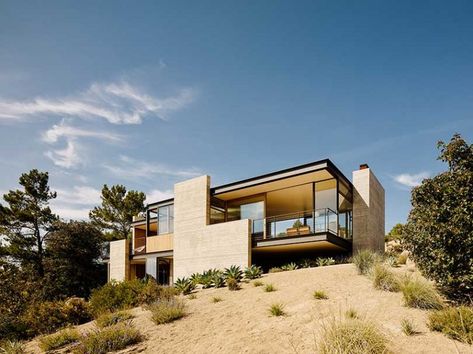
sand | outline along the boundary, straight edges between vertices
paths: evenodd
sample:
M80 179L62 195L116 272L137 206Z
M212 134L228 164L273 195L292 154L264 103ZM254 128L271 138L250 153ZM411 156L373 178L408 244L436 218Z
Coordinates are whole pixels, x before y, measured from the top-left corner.
M184 298L187 305L188 315L184 318L169 324L156 326L151 321L149 312L137 307L131 311L136 317L134 323L147 338L143 343L125 350L121 353L142 352L147 353L317 353L317 342L322 328L336 318L343 317L346 309L354 309L361 317L374 321L390 340L390 349L395 353L473 353L472 347L447 338L443 334L429 331L426 325L428 315L427 311L404 307L401 294L375 290L369 278L357 274L353 264L345 264L264 275L260 280L266 284L271 283L278 289L274 292L264 292L262 287L254 287L252 283L243 283L241 290L232 292L225 288L199 290L195 291L196 299ZM411 337L402 333L400 323L403 318L410 319L420 333ZM282 303L287 316L282 317L271 317L268 310L272 303ZM315 300L312 295L315 290L324 290L330 299L324 300ZM36 341L32 341L27 346L28 352L39 353ZM211 301L216 295L223 300L217 303ZM78 327L86 330L91 327L90 323ZM408 267L401 267L396 272L406 272Z

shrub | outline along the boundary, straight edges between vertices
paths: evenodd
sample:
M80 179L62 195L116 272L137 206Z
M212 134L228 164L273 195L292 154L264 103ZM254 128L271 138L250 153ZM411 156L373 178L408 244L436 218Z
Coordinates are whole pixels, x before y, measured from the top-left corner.
M178 291L184 295L187 295L191 293L195 288L195 284L190 279L183 277L185 278L178 278L175 283L174 286Z
M264 291L267 292L273 292L277 290L275 286L272 284L267 284L266 286L265 284Z
M357 319L359 317L357 311L352 308L348 309L345 313L345 317L349 319Z
M334 321L323 328L321 339L318 346L320 354L353 354L357 353L362 354L383 354L388 352L388 342L386 338L373 323L355 319L347 319L349 320Z
M280 303L275 303L270 306L269 311L272 316L284 316L285 314L284 309L284 305Z
M292 262L293 263L284 264L286 265L281 266L281 269L284 271L292 271L298 269L298 268L297 264Z
M18 341L9 341L11 340L4 342L0 345L0 353L5 354L24 354L25 352L24 348L22 343Z
M316 299L328 299L328 295L322 290L316 290L315 292L314 290L313 297Z
M100 288L93 290L89 302L92 311L95 316L97 316L104 312L112 312L136 306L139 304L139 296L145 286L145 284L139 280L118 282L114 281L109 282Z
M76 350L76 353L81 354L105 354L112 351L117 351L142 341L143 337L140 332L129 323L119 323L119 324L91 332L81 338L80 343Z
M72 343L79 341L80 336L79 332L75 329L66 329L59 332L50 335L44 336L39 339L39 346L44 352L55 350L66 346Z
M385 265L379 263L374 266L373 275L373 284L376 289L393 292L396 292L400 290L400 284L398 279L396 275L389 270Z
M405 265L407 263L408 255L406 252L404 252L400 254L397 259L397 263L401 265Z
M263 282L261 281L257 281L259 280L255 281L254 280L253 285L254 287L258 287L263 285Z
M150 310L152 315L152 319L155 324L163 324L171 322L181 318L186 315L185 306L183 302L177 299L171 300L165 300L159 301L153 304L149 305L148 309Z
M217 303L222 301L222 298L220 297L215 297L217 296L213 297L211 301L214 303Z
M96 323L99 328L102 328L117 324L118 323L130 320L134 317L133 315L126 311L118 311L120 312L109 313L105 313L96 319Z
M138 304L150 304L160 299L169 299L177 295L179 292L176 288L168 286L163 286L158 284L155 279L150 278L141 289L138 298Z
M417 333L417 332L412 321L408 319L402 319L401 322L401 327L404 334L408 336L411 336Z
M432 330L441 332L449 337L469 344L473 344L473 307L460 306L458 307L452 307L442 310L434 312L429 315L428 327Z
M364 250L357 252L352 258L353 262L355 265L357 269L359 274L365 275L369 273L371 270L373 266L378 259L379 258L377 254L368 250Z
M411 307L423 309L441 309L443 306L443 302L441 298L433 286L428 282L422 279L418 278L406 278L401 285L401 290L403 294L404 301L406 306Z
M225 279L222 273L221 272L217 272L219 273L214 274L212 278L213 285L215 288L219 288L225 286Z
M202 275L199 273L193 273L189 278L194 285L200 284L201 279Z
M240 288L239 282L236 279L232 278L227 278L226 283L227 281L227 286L229 290L234 291L239 290Z
M271 268L270 268L268 272L271 273L276 273L281 272L284 270L279 267L273 267Z
M332 258L317 258L316 261L316 265L319 266L326 266L335 264L335 260Z
M313 266L314 264L313 260L309 259L305 259L301 260L300 264L299 264L301 268L309 268Z
M66 315L69 324L75 324L73 325L84 323L92 319L92 316L89 305L83 298L73 297L68 299L64 303L63 307L63 311Z
M253 279L260 278L262 274L262 270L261 267L255 265L251 265L251 266L246 268L244 272L245 276L245 278L249 279Z
M212 270L208 270L210 271L204 271L201 276L200 278L200 282L199 282L205 290L206 289L212 287L213 283L214 274Z
M242 272L240 267L238 266L233 265L228 268L225 269L224 274L224 275L227 280L230 278L231 278L237 281L238 282L240 282L243 276L243 272Z
M388 266L393 267L398 267L399 265L397 261L397 258L393 256L388 256L385 258L385 262Z

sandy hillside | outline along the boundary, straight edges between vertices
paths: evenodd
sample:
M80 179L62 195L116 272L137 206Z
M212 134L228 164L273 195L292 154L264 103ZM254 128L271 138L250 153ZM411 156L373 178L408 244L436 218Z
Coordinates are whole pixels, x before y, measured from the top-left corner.
M317 346L316 341L322 326L336 317L344 316L345 311L351 307L361 315L376 322L390 339L392 351L396 353L473 353L472 347L451 340L439 333L430 332L426 326L427 312L403 307L401 294L374 290L369 278L357 274L353 265L347 264L264 275L261 280L265 283L272 283L278 290L270 293L264 292L262 287L254 287L251 283L243 284L241 291L231 292L225 288L200 290L196 290L197 299L185 299L188 307L188 316L171 324L157 326L152 323L148 312L138 308L132 310L136 316L135 324L147 337L146 342L122 352L167 353L315 353ZM400 327L400 321L405 318L411 318L420 334L409 337L403 334ZM285 317L270 317L268 311L269 306L277 302L284 303L287 314ZM314 290L323 290L329 295L329 300L314 300L312 296ZM29 352L39 352L34 341L28 344ZM214 296L222 297L222 301L217 303L211 301ZM92 324L86 324L78 328L90 328ZM403 273L407 268L400 268L396 270Z

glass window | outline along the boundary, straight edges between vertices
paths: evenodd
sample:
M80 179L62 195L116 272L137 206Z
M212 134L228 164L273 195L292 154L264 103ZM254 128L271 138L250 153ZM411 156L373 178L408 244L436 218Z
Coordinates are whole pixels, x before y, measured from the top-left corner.
M335 179L328 180L315 183L315 209L323 209L328 208L334 211L337 211L337 183Z
M248 219L253 220L253 233L263 233L264 203L265 202L261 201L253 203L246 204L240 205L240 213L241 219Z
M169 206L165 206L158 208L158 234L163 234L172 233L173 231L173 221L174 217L173 216L174 210L173 205L167 205Z

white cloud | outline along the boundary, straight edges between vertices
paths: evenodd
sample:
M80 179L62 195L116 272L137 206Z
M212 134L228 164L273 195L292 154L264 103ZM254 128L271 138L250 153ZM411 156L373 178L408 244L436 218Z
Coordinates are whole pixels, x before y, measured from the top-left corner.
M114 174L124 178L134 179L137 178L152 178L158 175L164 175L176 177L183 177L190 178L195 177L201 174L198 170L194 169L186 170L180 170L161 165L151 161L141 161L122 155L120 158L120 164L116 165L104 164L104 167Z
M52 127L43 133L42 140L48 143L53 143L57 142L61 138L73 138L84 137L95 138L112 142L118 142L123 140L123 136L109 132L101 131L94 131L66 125L64 120L59 124L53 125Z
M88 219L89 211L95 206L101 203L101 191L89 186L74 186L70 189L56 188L57 198L51 201L51 207L54 213L57 213L61 218L68 219L74 219L83 220Z
M170 190L159 190L155 189L146 194L146 199L145 203L148 204L168 199L173 197L173 191L169 189Z
M102 118L113 124L140 124L144 116L153 115L165 120L169 112L180 109L194 100L196 92L190 88L181 89L173 96L162 98L157 98L142 92L137 88L126 82L109 84L94 83L87 90L76 95L62 98L49 99L40 97L25 101L14 101L0 100L0 119L11 120L22 120L30 116L53 115L68 116L86 119L97 118Z
M67 139L67 146L63 149L56 149L50 150L45 152L45 156L51 159L55 165L65 168L73 168L81 166L85 163L85 159L81 153L82 148L80 144L73 138Z
M415 187L421 184L422 180L429 177L431 175L427 172L420 172L422 173L414 174L410 174L406 173L397 175L393 177L396 182L404 186L409 187Z

